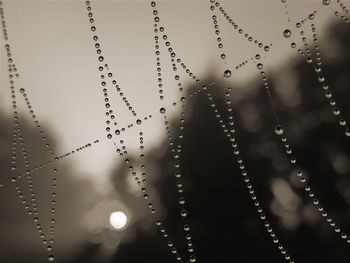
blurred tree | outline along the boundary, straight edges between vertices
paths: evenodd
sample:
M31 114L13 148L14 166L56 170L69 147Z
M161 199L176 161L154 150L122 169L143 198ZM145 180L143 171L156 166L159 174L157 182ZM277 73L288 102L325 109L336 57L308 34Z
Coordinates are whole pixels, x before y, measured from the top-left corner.
M192 99L186 121L181 160L183 179L189 214L188 219L192 227L195 250L200 262L284 262L282 258L269 237L251 202L237 166L228 140L219 126L206 98L206 94L201 94ZM276 231L296 262L350 262L350 253L348 245L323 221L304 193L302 188L295 179L295 172L291 169L275 134L272 114L267 96L259 81L251 81L249 88L232 85L232 104L238 141L242 155L258 196ZM350 181L348 177L350 170L350 145L329 109L321 87L312 72L313 68L301 59L293 68L289 65L277 72L269 73L274 99L300 167L305 171L321 201L346 233L350 233ZM170 236L185 255L184 237L176 199L177 194L170 150L164 151L168 146L167 141L163 141L159 149L151 149L147 155L147 163L152 163L160 169L160 176L156 183L162 204L165 209L164 215ZM349 86L349 34L345 34L349 27L337 24L332 26L328 37L341 48L332 64L325 63L324 70L330 85L334 90L345 117L350 117L347 101L350 96ZM111 262L175 262L161 237L138 232L135 242L122 245ZM289 97L285 94L285 86L278 86L278 78L289 74L294 74L295 88ZM224 85L216 79L215 96L222 114L227 119L224 107ZM278 193L288 188L292 194L294 202L290 207L283 206ZM178 119L173 119L171 127L179 127ZM300 98L294 103L290 103L294 96ZM167 152L164 156L159 157L159 152ZM213 77L208 77L207 82L212 81ZM324 42L325 47L333 44ZM177 130L173 128L173 136Z
M11 181L12 176L10 162L11 164L12 134L12 120L1 115L0 120L1 124L0 131L0 153L1 181L4 185L0 190L0 208L1 212L0 221L0 263L34 263L46 261L49 252L45 253L45 248L40 239L33 220L33 216L29 216L18 197L14 185ZM97 194L90 182L77 176L72 168L72 163L68 160L62 160L58 166L56 196L55 238L54 253L63 262L79 251L79 246L87 240L86 230L81 225L82 219L91 207ZM49 165L33 175L33 183L38 203L39 217L44 230L49 228L49 214L51 207L51 177L53 166ZM37 130L23 118L21 118L21 128L29 161L35 166L53 157L46 151ZM27 180L24 176L19 182L25 198L30 199ZM18 164L18 171L25 171L20 150L17 154ZM49 135L47 140L57 148L57 140L52 136L53 132L47 129Z

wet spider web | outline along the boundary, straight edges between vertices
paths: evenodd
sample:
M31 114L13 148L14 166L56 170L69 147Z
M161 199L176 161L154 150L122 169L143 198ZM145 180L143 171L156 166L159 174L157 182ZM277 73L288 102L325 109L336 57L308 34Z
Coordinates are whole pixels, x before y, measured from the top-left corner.
M48 261L55 261L54 247L55 241L55 205L56 201L57 164L62 160L94 147L103 141L113 145L116 153L123 161L141 192L147 208L175 260L182 262L195 262L201 260L196 254L195 243L192 239L191 226L187 218L188 212L187 201L183 195L184 183L180 159L182 152L182 143L184 136L186 109L194 97L204 94L230 146L253 205L265 227L267 235L271 236L271 244L275 246L287 262L295 262L274 230L264 211L256 193L243 158L240 152L239 142L236 137L237 129L231 106L232 87L231 80L243 68L250 64L254 66L261 78L266 94L271 106L271 115L275 123L271 129L281 142L281 147L290 161L290 165L296 169L296 176L322 217L344 242L350 244L349 236L336 223L333 217L329 216L326 209L311 188L311 184L298 167L296 158L293 154L293 146L289 143L285 126L275 105L277 99L273 94L264 62L268 58L274 47L274 42L266 43L245 31L226 10L223 3L211 0L207 6L211 13L208 17L213 23L212 34L216 46L217 58L224 67L221 77L225 84L225 109L219 108L213 91L217 84L215 80L203 81L191 70L191 66L173 44L172 34L163 23L161 10L155 2L150 3L153 20L154 53L157 91L159 106L156 111L144 113L138 111L137 103L133 103L133 97L128 94L128 89L118 83L118 73L108 61L108 55L104 55L103 37L97 24L99 14L94 12L93 3L86 1L84 7L87 11L88 22L91 33L91 41L95 49L100 89L102 93L100 103L105 107L104 118L105 136L93 139L80 146L61 154L55 152L39 122L29 96L30 92L15 85L20 78L19 71L15 63L15 52L8 43L5 14L2 8L2 22L8 67L14 123L12 149L12 166L13 176L11 180L25 208L35 224L45 249L48 251ZM173 160L173 166L177 190L178 215L183 227L183 239L186 249L186 254L178 249L177 245L167 231L166 222L163 222L148 190L147 173L147 165L144 161L146 152L144 144L148 131L145 126L156 117L160 119L164 128ZM350 137L349 127L340 109L346 105L339 106L333 95L334 89L327 82L327 76L323 75L321 55L318 44L317 17L321 9L326 9L344 23L349 23L349 12L346 2L336 1L318 1L313 11L300 20L295 20L290 14L287 0L282 2L288 24L281 34L281 38L311 65L310 70L320 85L329 105L326 105L337 120L346 140ZM37 164L31 162L21 128L21 113L17 107L17 97L21 97L43 141L43 145L52 157ZM50 168L51 207L49 215L49 228L43 229L36 202L38 198L32 179L41 169ZM221 30L224 24L229 24L232 30L229 34L236 35L257 51L233 67L228 60L230 48L225 45L226 39L230 37ZM132 132L136 133L135 137L138 143L139 159L135 165L129 155L129 146L125 135ZM180 125L176 133L171 127L168 115L176 109L179 113L178 117ZM196 85L196 89L186 93L183 82L186 76ZM166 87L168 79L175 81L177 94L172 96ZM121 114L129 114L131 121L124 125L120 125L118 118ZM30 197L25 199L21 183L26 179ZM25 170L18 169L18 157L21 153ZM10 183L3 182L0 187L10 187ZM165 70L166 66L171 68L170 73ZM225 120L223 110L229 117ZM124 107L124 112L119 113L119 109Z

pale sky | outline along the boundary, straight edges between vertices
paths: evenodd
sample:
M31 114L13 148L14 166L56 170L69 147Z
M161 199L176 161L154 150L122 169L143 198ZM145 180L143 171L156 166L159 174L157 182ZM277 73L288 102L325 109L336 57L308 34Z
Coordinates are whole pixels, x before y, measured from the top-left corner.
M96 139L103 139L102 143L74 157L77 168L103 186L111 168L117 160L112 143L106 139L103 97L99 82L98 63L84 1L53 1L5 1L4 5L10 42L14 59L20 74L19 88L25 88L40 122L48 125L61 144L58 150L60 154L67 152ZM152 9L149 1L97 1L92 3L97 29L105 58L119 85L140 116L154 115L144 126L146 148L160 141L159 136L165 136L159 113L160 103L158 97L154 50ZM227 67L233 71L232 82L243 83L259 76L254 64L249 64L236 72L235 66L258 53L262 55L266 54L239 34L221 16L219 19L227 60L226 66L220 61L213 30L209 1L160 1L157 6L162 25L166 28L168 37L177 54L200 79L204 79L210 69L220 76ZM297 53L289 47L290 41L282 37L282 32L290 27L281 1L260 1L222 1L223 5L229 14L243 30L264 43L272 45L269 55L264 61L265 67L275 70ZM332 9L322 6L322 1L288 1L289 13L294 21L298 21L321 7L315 22L321 30L331 20L335 20ZM9 90L4 51L1 47L1 110L7 112L11 109L9 103ZM167 104L178 98L176 93L168 90L176 90L176 83L170 78L171 66L167 67L168 59L163 61L163 76L166 92ZM123 103L120 99L117 105L117 121L124 127L133 122L132 116L128 114ZM130 145L129 149L135 149L139 129L135 128L123 139ZM183 86L191 82L184 77Z

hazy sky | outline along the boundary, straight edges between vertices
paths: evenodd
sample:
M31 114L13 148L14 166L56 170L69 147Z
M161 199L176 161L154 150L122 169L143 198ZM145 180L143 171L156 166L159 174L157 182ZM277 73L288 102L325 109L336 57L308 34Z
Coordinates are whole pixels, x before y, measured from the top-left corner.
M103 139L99 145L80 154L75 160L82 172L88 174L103 186L111 164L117 160L112 143L106 140L103 96L101 92L97 58L93 42L84 1L5 1L4 5L12 53L20 74L18 89L22 87L26 89L39 120L49 126L49 131L57 135L61 143L58 153L65 153L96 139ZM151 114L155 117L144 125L146 147L155 143L159 137L165 134L158 111L160 107L156 77L153 32L153 16L149 1L97 1L92 3L97 29L105 58L119 85L129 100L141 117ZM242 83L258 75L254 64L249 64L238 71L234 70L237 65L258 53L263 55L267 53L247 41L221 17L219 19L228 63L225 67L219 59L208 1L159 1L158 6L161 23L166 29L167 34L177 54L199 78L204 78L208 72L221 75L225 68L229 68L233 71L232 81ZM265 67L275 70L296 52L289 47L290 41L282 37L283 30L290 27L281 1L261 1L223 1L223 6L236 23L246 32L262 42L272 45L269 55L264 61ZM332 9L322 6L322 1L288 1L288 12L295 22L321 7L315 22L321 30L330 19L335 19ZM7 73L7 68L4 58L4 49L1 47L1 111L10 111ZM168 59L163 62L163 74L167 103L174 102L176 85L170 76L171 68L167 66ZM117 103L117 120L122 128L135 121L127 111L122 101L112 96ZM124 139L134 149L136 144L138 128L134 128ZM183 84L190 83L184 75ZM330 8L337 7L333 2Z

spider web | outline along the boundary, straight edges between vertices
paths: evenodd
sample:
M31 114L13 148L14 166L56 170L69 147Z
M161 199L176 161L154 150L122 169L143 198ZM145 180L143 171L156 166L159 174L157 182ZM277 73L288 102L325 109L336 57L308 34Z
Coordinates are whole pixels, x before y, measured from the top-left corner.
M163 83L172 79L181 80L186 76L198 86L187 98L181 89L182 82L178 81L179 93L184 95L177 96L167 89L159 92L161 97L158 109L145 113L137 109L138 103L134 103L130 90L112 78L119 75L113 68L113 63L108 63L108 55L98 54L97 58L99 63L98 70L104 72L101 84L103 89L105 111L104 118L106 122L106 136L94 138L84 144L62 154L56 154L49 143L43 145L53 157L47 160L40 160L38 164L32 165L24 158L26 167L24 172L14 175L13 182L26 177L30 182L32 174L73 155L94 147L99 143L112 141L117 153L127 165L136 182L141 188L145 200L150 199L146 187L142 187L146 182L147 176L142 174L145 164L141 164L140 170L136 172L132 162L128 159L129 147L135 147L140 148L140 158L144 154L143 139L148 136L146 125L157 116L164 124L174 161L177 175L181 173L181 168L178 160L181 153L181 132L179 138L180 142L175 141L170 126L168 114L176 109L181 111L179 118L181 123L184 116L186 105L190 103L191 98L204 93L208 98L208 102L216 116L220 125L233 148L233 153L237 156L236 160L242 171L243 178L246 183L258 213L272 239L287 262L294 262L274 232L261 207L249 178L246 174L244 162L240 157L240 153L236 142L234 120L232 116L226 121L221 116L222 109L218 109L211 91L216 85L215 81L202 83L199 77L192 71L180 52L173 45L172 33L163 22L163 18L159 9L153 8L159 13L153 15L157 25L155 35L157 37L155 45L160 45L154 51L161 50L159 58L166 67L170 59L174 72L165 72L164 76L158 76L158 83ZM218 70L224 77L227 87L228 97L230 97L231 76L242 69L251 65L254 69L258 68L265 84L266 92L271 104L272 115L275 120L275 127L270 128L280 137L286 132L279 119L274 96L269 87L267 72L263 71L266 66L262 64L267 61L277 41L264 42L242 29L230 16L219 2L211 1L216 18L212 20L217 22L219 32L213 31L217 35L223 35L219 43L225 43L227 36L231 34L228 27L226 33L220 32L222 24L227 23L232 26L231 31L235 31L248 44L254 46L255 52L251 54L233 66L224 61L224 69L228 67L230 72L226 77L223 69ZM328 8L344 22L348 22L349 13L345 3L338 1L330 6L325 3L318 3L306 17L296 18L292 17L286 2L282 2L286 11L287 20L290 24L287 28L292 31L291 35L293 39L290 44L297 42L295 49L303 56L307 58L307 62L317 68L317 62L321 60L317 47L318 33L314 21L321 10ZM191 263L196 261L189 224L186 220L187 211L185 205L180 203L180 218L184 218L185 240L190 255L184 256L175 248L175 244L171 240L166 243L177 261L189 260ZM350 243L348 236L341 230L327 213L311 189L308 181L304 188L321 214L334 230L345 242ZM330 100L331 109L344 131L346 138L350 136L349 129L338 107L334 108L337 103L333 100L329 87L323 87L326 98ZM100 34L96 34L101 26L97 26L93 31L91 27L93 44L97 49L104 50L100 41ZM282 145L285 149L288 157L293 152L292 147L288 142L286 137L281 137ZM19 138L20 145L25 145L20 128L14 128L14 143ZM10 70L10 79L17 78L17 68L14 62L9 62ZM159 219L156 224L166 240L170 239L162 223ZM120 125L117 120L119 115L131 115L130 121ZM301 171L296 172L302 183L307 182ZM29 97L25 89L17 90L25 99ZM151 214L155 214L157 210L153 206L152 202L148 204ZM318 80L322 85L325 81L323 75L315 74ZM228 98L226 111L231 111L229 98ZM28 110L33 109L28 98L27 103ZM296 165L295 157L291 156L291 164ZM48 259L54 261L54 256L50 254ZM30 112L35 122L36 117L33 112ZM25 157L26 150L22 146L22 152ZM316 48L316 52L310 49L310 45ZM278 41L285 41L282 35ZM121 97L122 102L115 106ZM6 46L8 53L12 53L10 49ZM132 144L132 138L138 142ZM57 179L53 176L53 185ZM95 21L89 23L95 26ZM227 53L217 55L222 59L222 55ZM88 15L90 19L96 17ZM180 131L184 128L181 124ZM43 131L40 136L45 136ZM15 164L14 170L18 169ZM289 36L284 38L290 40Z

